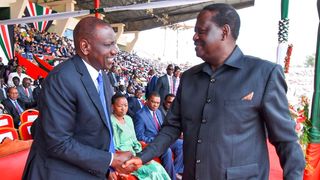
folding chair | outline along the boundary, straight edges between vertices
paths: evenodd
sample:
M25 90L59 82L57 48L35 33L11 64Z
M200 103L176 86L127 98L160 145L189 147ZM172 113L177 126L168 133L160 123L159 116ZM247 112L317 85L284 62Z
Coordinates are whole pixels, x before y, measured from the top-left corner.
M1 114L0 117L0 128L8 127L9 128L14 128L14 121L11 115L7 114Z
M0 142L2 142L2 140L6 137L7 137L13 140L15 139L19 139L18 132L17 133L16 129L12 128L8 128L6 127L4 128L0 128Z
M26 122L22 123L19 127L19 131L20 139L23 140L28 140L33 139L31 135L31 127L33 123L34 122Z
M25 111L21 113L20 118L21 124L25 122L33 122L36 118L37 120L38 114L39 116L39 111L34 109L29 109L25 110Z

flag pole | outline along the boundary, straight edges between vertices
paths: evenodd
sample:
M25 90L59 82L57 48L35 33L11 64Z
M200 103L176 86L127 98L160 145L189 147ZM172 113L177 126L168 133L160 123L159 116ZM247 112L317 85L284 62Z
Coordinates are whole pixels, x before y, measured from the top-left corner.
M315 60L314 87L312 106L311 113L311 122L312 126L310 130L310 143L309 143L307 148L306 155L307 166L304 173L304 180L319 180L320 178L320 108L320 76L319 78L320 72L320 22L318 22L318 28L317 43ZM317 0L318 19L319 17L320 19L320 0Z
M98 9L100 6L100 0L94 0L94 9ZM98 11L97 12L96 10L95 15L96 18L100 18L100 15Z

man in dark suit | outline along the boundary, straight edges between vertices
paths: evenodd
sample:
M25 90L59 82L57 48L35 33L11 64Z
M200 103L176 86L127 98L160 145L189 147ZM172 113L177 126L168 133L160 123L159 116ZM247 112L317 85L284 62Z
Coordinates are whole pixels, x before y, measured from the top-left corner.
M139 164L147 162L154 157L164 152L183 132L184 138L184 167L183 180L203 179L207 180L242 179L249 179L268 180L269 172L269 164L267 144L267 138L275 147L283 169L283 179L298 180L302 179L305 162L301 148L297 141L298 139L294 129L295 125L290 116L286 94L287 87L281 66L255 57L244 55L236 43L240 26L240 17L234 8L226 4L217 3L205 7L198 15L193 38L195 46L196 55L206 61L190 69L183 73L176 97L159 134L140 155L140 158L135 158L127 162L127 165L133 163Z
M20 116L22 112L26 109L24 102L17 98L19 97L18 90L14 87L9 87L8 90L8 98L4 100L3 100L2 104L4 105L4 110L13 117L14 121L14 125L17 130L20 124Z
M19 99L23 101L27 108L34 108L36 104L34 100L32 91L31 86L31 79L30 79L26 77L22 79L22 85L19 85L17 88L19 95Z
M145 96L147 100L148 98L150 93L154 91L155 91L155 90L157 83L158 78L156 74L154 69L150 69L148 73L149 77L149 80L145 89Z
M110 178L114 175L114 169L122 173L121 164L133 155L128 152L114 152L114 146L112 138L113 134L110 119L110 100L113 93L109 80L103 70L109 68L113 61L114 57L117 53L115 34L111 26L102 20L94 17L86 17L79 21L74 30L74 42L77 55L55 67L49 74L44 81L39 108L40 114L36 121L34 129L35 133L34 139L25 168L23 179L105 179L107 174Z
M34 83L35 88L33 89L32 93L36 106L35 108L38 109L38 106L40 98L40 93L42 88L42 84L44 79L43 77L39 76L38 80L35 80Z
M7 88L3 77L2 79L0 76L0 103L5 99L7 98Z
M167 94L172 93L173 95L174 91L174 87L173 76L174 66L171 64L170 63L167 67L166 72L167 70L167 74L164 75L160 77L159 78L157 81L156 88L155 86L155 91L159 93L161 98L161 102L163 102L164 99Z
M139 141L143 141L147 143L151 143L158 133L163 123L163 118L159 110L160 100L160 95L156 92L152 92L149 97L147 101L145 106L137 112L134 118L134 123L136 135ZM181 139L177 139L171 146L165 150L163 154L159 155L162 164L171 178L173 180L175 180L177 176L180 177L179 173L183 173L183 155L182 150L183 142ZM172 153L174 153L174 162L172 159Z
M145 102L144 101L142 98L142 90L138 88L135 91L135 93L134 97L130 97L126 98L128 99L128 113L127 113L130 117L134 118L136 112L140 110L144 105Z
M120 78L118 74L117 73L117 67L114 65L113 65L107 75L108 75L110 82L114 89L114 91L117 91L119 87Z
M159 109L161 112L162 113L162 117L164 117L165 118L167 114L167 113L171 106L175 98L175 95L173 94L167 94L165 97L164 102L160 105Z

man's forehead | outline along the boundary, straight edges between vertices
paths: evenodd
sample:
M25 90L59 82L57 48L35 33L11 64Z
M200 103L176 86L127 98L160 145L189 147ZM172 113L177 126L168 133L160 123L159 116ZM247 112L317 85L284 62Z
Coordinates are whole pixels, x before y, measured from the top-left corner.
M198 24L202 24L203 26L203 24L212 23L212 17L216 15L217 13L217 12L205 10L206 11L201 11L198 16L197 18L196 25Z

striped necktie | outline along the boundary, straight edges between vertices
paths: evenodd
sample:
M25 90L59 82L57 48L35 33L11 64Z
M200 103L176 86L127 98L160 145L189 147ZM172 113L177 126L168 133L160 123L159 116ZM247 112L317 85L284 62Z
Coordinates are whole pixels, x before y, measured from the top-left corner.
M19 115L23 112L19 105L17 101L14 101L14 103L15 107L18 112Z
M153 111L153 119L158 131L160 130L160 125L156 115L156 113L157 112Z

